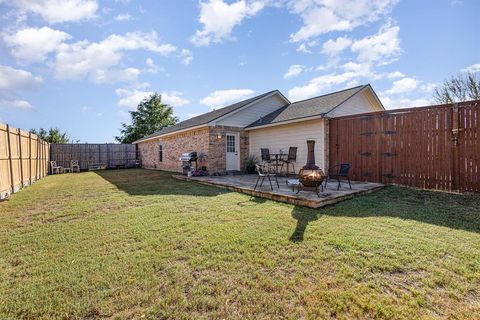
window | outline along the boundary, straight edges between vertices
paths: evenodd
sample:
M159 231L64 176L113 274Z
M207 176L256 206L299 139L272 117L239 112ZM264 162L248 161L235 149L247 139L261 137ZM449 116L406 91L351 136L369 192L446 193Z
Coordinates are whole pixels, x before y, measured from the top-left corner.
M227 142L227 152L236 152L235 147L235 135L228 135L226 136Z
M159 162L163 162L163 144L159 144Z

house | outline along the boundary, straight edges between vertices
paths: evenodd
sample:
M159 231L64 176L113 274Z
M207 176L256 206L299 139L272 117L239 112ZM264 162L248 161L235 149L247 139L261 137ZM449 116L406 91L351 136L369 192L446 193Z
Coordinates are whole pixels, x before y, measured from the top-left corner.
M328 118L385 110L371 86L367 84L292 103L277 89L189 119L145 137L134 142L138 147L143 167L178 172L182 170L179 158L183 152L195 151L203 156L198 166L206 166L210 173L219 173L232 170L243 170L249 154L260 156L260 148L269 148L272 153L282 151L287 153L290 146L297 146L297 172L306 162L307 140L316 140L315 151L317 166L326 169L328 153Z

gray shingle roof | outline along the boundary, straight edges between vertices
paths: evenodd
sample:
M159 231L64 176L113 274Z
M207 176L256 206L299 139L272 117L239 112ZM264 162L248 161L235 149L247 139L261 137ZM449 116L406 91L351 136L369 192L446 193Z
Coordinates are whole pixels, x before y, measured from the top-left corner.
M249 125L247 128L255 127L278 123L291 120L324 115L367 86L369 85L363 85L347 89L300 101L287 105L271 113Z
M150 135L144 137L134 142L137 143L155 137L174 132L180 130L198 126L206 124L225 115L264 97L278 90L274 90L263 94L247 99L225 107L217 109L213 111L194 117L178 123L172 126L165 128Z

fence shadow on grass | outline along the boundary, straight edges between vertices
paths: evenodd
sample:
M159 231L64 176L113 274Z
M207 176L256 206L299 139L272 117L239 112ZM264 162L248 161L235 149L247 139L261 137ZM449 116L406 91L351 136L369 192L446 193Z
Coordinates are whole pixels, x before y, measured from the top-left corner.
M360 218L371 217L391 217L406 220L413 220L428 224L471 232L480 233L480 194L458 195L440 192L417 190L411 188L390 186L374 193L356 198L317 210L295 206L292 212L292 217L297 220L297 225L290 238L291 242L302 242L309 223L319 219L321 215L344 217Z
M171 177L173 173L162 171L138 169L122 169L120 170L115 170L95 171L95 173L115 186L119 189L133 196L158 195L184 195L207 196L216 196L231 192L231 191L184 181L177 180Z

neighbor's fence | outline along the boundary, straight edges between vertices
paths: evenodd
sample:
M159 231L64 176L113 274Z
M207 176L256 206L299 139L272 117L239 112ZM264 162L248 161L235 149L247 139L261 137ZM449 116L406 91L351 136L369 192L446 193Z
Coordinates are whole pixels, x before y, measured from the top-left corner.
M49 144L39 138L34 134L9 127L10 125L0 124L0 199L5 199L9 194L14 193L24 187L29 185L42 178L48 174Z
M430 189L465 192L480 192L480 100L460 103L419 108L391 110L367 114L330 119L329 132L330 136L329 155L330 166L341 163L352 163L351 178L355 180L398 184Z
M50 151L50 157L51 161L56 161L57 165L64 167L70 167L70 160L79 160L80 170L88 170L88 165L101 164L107 166L107 168L120 168L118 167L128 168L135 167L137 160L137 152L136 145L126 144L51 144Z

